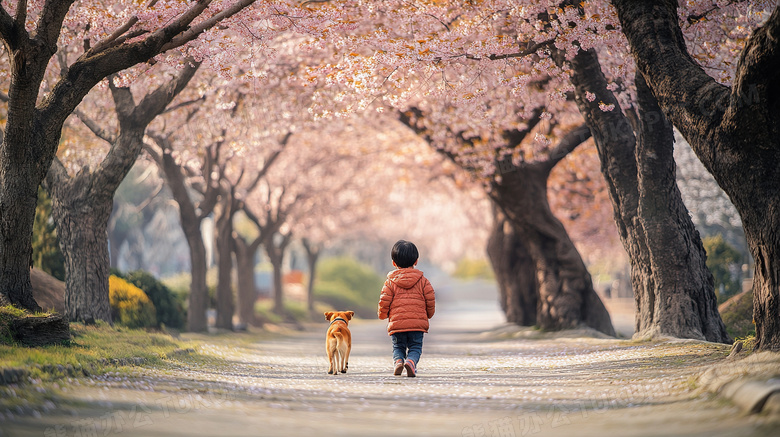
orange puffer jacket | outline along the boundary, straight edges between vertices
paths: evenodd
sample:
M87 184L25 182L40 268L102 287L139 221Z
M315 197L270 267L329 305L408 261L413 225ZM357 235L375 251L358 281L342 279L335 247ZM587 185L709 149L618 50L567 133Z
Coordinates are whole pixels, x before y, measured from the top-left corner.
M428 332L429 324L428 320L435 314L435 295L433 287L421 271L411 267L391 271L388 275L382 290L378 306L378 315L380 320L389 319L388 326L389 335L399 332L416 331Z

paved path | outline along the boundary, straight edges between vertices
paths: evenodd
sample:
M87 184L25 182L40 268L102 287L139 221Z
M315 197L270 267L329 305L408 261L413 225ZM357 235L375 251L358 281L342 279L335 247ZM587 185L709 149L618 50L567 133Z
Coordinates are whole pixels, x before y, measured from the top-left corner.
M383 321L355 321L351 326L354 338L349 374L329 376L323 343L325 325L312 326L305 332L288 333L263 341L249 341L250 335L209 336L200 352L160 368L139 367L94 379L83 379L62 388L41 415L12 418L0 424L1 436L303 436L324 435L369 437L380 436L638 436L690 435L715 436L777 435L780 424L772 418L743 415L736 407L696 390L693 377L708 365L723 360L725 347L696 342L635 343L629 341L578 337L576 333L553 336L506 327L484 333L502 322L493 300L443 301L426 340L417 378L391 376L391 349Z

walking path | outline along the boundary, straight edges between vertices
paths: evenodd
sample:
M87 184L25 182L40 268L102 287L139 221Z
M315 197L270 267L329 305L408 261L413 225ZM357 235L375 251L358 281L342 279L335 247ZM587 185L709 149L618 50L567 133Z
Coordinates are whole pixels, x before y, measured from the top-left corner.
M196 353L155 368L141 366L98 378L78 380L61 388L43 414L16 418L0 423L0 436L296 436L329 435L370 437L381 436L642 436L690 435L713 436L775 436L780 426L776 416L746 415L735 406L696 388L695 377L711 364L723 361L729 347L697 342L642 342L586 337L583 331L551 334L501 325L500 313L492 299L443 300L426 337L417 378L392 377L391 345L382 321L357 320L350 324L354 339L347 375L328 376L324 344L325 324L259 341L251 334L203 336L204 344Z

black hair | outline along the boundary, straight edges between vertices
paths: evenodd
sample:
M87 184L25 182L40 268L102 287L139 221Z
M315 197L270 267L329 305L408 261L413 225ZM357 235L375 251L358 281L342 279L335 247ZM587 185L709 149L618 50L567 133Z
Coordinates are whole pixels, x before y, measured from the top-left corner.
M391 252L391 257L398 268L405 268L412 267L418 259L419 255L417 248L413 243L405 240L399 240L394 245Z

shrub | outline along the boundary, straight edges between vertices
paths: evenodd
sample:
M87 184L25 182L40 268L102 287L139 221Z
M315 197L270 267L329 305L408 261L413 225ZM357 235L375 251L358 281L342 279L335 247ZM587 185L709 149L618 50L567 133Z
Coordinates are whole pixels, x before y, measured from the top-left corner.
M171 290L149 273L144 271L139 270L128 273L126 276L127 281L143 290L152 302L156 310L156 317L158 325L163 324L168 327L179 329L184 327L186 317L183 303L178 296L174 294Z
M740 285L730 271L737 268L742 258L741 254L734 248L725 241L721 234L707 237L702 240L707 255L706 265L712 273L719 303L725 302L730 297L740 292Z
M315 299L321 301L341 310L354 310L359 317L375 317L380 293L385 279L375 272L372 268L353 259L347 258L330 258L322 261L319 266L314 291Z
M726 328L729 335L735 339L755 335L755 326L753 322L753 294L752 289L732 297L718 308Z
M379 291L376 292L376 299L369 301L356 292L337 282L320 282L315 287L315 299L327 304L336 310L353 310L360 317L367 318L375 316L377 310L376 306L379 299Z
M153 327L157 326L156 311L153 303L141 289L116 276L113 275L109 277L109 287L110 303L112 311L112 316L115 322L126 326L132 328Z
M488 261L484 259L475 259L463 258L458 262L453 276L459 279L468 280L478 279L491 280L495 279L494 273L492 268Z

